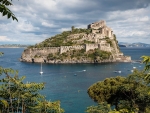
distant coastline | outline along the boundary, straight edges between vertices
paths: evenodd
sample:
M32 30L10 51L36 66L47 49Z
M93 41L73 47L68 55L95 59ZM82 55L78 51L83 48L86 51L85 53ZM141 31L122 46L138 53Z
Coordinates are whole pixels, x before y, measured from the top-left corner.
M131 43L119 42L118 46L119 44L119 47L123 47L136 48L145 48L150 47L150 44L142 43Z
M2 44L4 45L0 45L0 48L28 48L26 47L30 46L32 45L27 45L15 44Z
M0 47L1 48L27 48L25 47Z

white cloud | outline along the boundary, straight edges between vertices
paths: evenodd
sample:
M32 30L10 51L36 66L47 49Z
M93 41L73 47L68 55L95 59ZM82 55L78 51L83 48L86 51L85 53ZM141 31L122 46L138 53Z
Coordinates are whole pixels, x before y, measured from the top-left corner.
M144 16L144 17L139 18L139 21L145 21L146 22L150 20L148 16Z
M18 23L17 26L17 30L24 31L26 32L39 30L39 28L38 27L34 27L30 22L26 21L22 21Z
M72 1L64 0L28 0L24 1L24 0L18 1L12 1L14 5L10 7L12 11L18 18L19 22L13 21L10 18L9 20L5 17L0 17L0 35L12 40L16 40L19 43L25 43L34 44L44 40L45 39L67 30L71 30L71 26L74 26L78 28L86 28L88 24L97 21L102 20L106 20L107 25L112 28L117 37L118 41L124 40L129 41L138 41L133 39L136 37L141 37L143 40L150 36L150 32L149 34L150 29L149 24L150 26L150 16L149 14L150 6L148 6L149 2L146 0L142 0L144 1L138 0L126 1L122 2L119 0L110 1L98 0L93 1L89 0L70 0ZM150 39L146 42L150 43Z
M48 10L51 11L57 11L58 10L56 6L57 2L54 0L42 0L42 2L41 4L41 0L34 0L33 3L36 3L34 4L40 8L43 8Z
M15 42L17 40L13 40L6 37L8 36L0 36L0 41L2 42L7 41L11 41Z
M69 31L71 30L71 26L70 28L62 28L58 29L58 32Z
M46 27L58 27L58 25L51 24L47 22L42 22L42 25Z

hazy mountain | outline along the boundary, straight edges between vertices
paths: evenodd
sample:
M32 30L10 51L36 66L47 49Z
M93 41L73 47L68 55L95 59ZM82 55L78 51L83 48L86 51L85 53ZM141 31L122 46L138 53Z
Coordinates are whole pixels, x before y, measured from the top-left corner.
M13 48L26 47L30 46L32 45L28 45L16 44L2 44L1 43L0 48Z
M143 43L139 42L135 43L131 43L123 42L119 42L119 46L121 47L125 47L123 46L128 47L150 47L150 44Z

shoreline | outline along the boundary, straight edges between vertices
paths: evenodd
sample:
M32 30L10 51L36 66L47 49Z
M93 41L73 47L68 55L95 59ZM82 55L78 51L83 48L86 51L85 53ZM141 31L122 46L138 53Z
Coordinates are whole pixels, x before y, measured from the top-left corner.
M1 48L27 48L25 47L0 47Z

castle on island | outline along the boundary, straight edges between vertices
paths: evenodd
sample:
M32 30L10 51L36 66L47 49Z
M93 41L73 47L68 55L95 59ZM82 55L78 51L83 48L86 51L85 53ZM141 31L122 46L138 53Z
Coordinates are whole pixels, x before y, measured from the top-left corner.
M100 20L102 21L95 22L91 24L87 25L87 29L91 29L91 33L84 33L72 34L68 36L67 40L72 40L73 43L74 41L78 43L82 42L86 40L87 41L94 42L92 43L88 43L70 46L51 47L39 48L33 48L24 50L24 51L21 58L23 62L24 61L31 62L31 58L32 60L34 58L34 61L39 62L41 62L41 60L46 59L46 56L51 53L54 54L58 53L61 54L71 50L79 50L84 49L86 52L90 50L99 49L105 51L111 52L113 56L114 60L114 62L117 61L123 62L127 62L131 61L131 57L127 56L124 56L122 52L119 49L118 43L117 43L115 35L113 34L113 30L107 26L106 27L106 23L104 20ZM37 61L34 57L35 55L40 55L43 57L38 59ZM111 40L111 43L108 43L110 42ZM108 41L109 39L109 42Z

